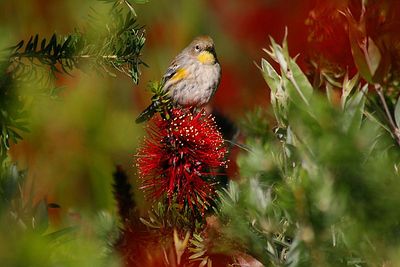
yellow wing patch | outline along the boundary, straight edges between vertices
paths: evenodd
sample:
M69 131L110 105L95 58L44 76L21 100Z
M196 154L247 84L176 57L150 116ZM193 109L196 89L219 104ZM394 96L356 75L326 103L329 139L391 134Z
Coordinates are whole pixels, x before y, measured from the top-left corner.
M188 73L185 69L181 68L179 68L176 72L171 78L170 80L173 82L176 82L185 78L186 76L187 78Z
M208 51L202 51L197 57L198 61L204 64L213 64L215 62L215 58L213 54Z

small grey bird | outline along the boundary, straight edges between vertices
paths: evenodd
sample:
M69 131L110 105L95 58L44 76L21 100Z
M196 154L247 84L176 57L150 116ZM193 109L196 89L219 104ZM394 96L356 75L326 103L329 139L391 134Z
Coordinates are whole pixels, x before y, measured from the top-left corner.
M221 68L217 58L213 41L211 37L207 36L198 36L179 54L175 58L171 63L162 79L163 86L162 91L165 92L175 106L184 106L201 107L207 104L215 92L219 84L221 75ZM153 100L152 104L147 107L138 117L135 122L139 123L145 121L151 118L157 110L161 102Z

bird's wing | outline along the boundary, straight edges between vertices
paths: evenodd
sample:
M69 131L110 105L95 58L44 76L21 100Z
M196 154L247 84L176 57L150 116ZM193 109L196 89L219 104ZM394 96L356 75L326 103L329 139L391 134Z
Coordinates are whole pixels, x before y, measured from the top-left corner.
M162 80L164 84L169 80L176 74L178 69L179 69L179 66L174 60L168 68L165 74L164 75Z
M180 81L188 76L188 69L184 68L182 64L177 62L183 62L184 60L184 55L181 53L172 61L165 74L164 75L162 80L164 85L168 82L168 85L170 85Z

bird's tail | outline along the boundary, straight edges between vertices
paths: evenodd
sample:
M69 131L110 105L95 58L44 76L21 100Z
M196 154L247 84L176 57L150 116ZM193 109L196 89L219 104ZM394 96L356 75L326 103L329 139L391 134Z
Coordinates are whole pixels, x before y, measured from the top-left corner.
M141 123L149 120L157 111L158 107L158 103L157 102L153 102L136 118L135 122L137 123Z

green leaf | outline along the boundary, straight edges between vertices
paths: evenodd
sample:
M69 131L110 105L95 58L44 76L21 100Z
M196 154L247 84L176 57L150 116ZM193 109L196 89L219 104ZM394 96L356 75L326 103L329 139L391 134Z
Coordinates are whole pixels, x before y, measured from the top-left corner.
M206 253L205 249L204 251L201 251L190 256L189 259L192 260L198 258L199 258L205 254Z
M362 77L369 82L372 82L373 77L379 66L381 59L381 54L379 49L375 43L371 38L367 36L366 31L366 22L363 16L358 23L348 9L345 13L349 26L349 39L354 60L357 67Z
M279 63L281 69L285 71L287 70L288 64L286 60L286 57L283 50L281 46L278 45L272 37L270 37L271 46L270 47L270 51L264 49L264 50L272 59L278 63Z
M373 40L369 37L368 38L367 58L367 61L371 75L374 76L375 73L379 66L381 59L381 54L379 49Z
M41 42L41 44L40 49L43 50L45 49L46 43L46 38L43 38Z
M286 39L286 31L282 47L275 42L273 38L270 38L271 45L269 50L263 49L272 59L280 65L281 76L280 77L270 64L266 60L262 59L262 69L264 78L273 91L278 92L279 87L283 86L288 95L295 104L302 105L304 103L308 106L313 93L313 87L293 58L289 57L288 47Z
M326 83L326 93L328 101L332 104L334 104L334 91L333 87L330 83Z
M25 47L25 53L26 53L30 52L32 45L33 36L31 36Z
M343 125L345 130L349 131L350 130L358 130L360 129L363 116L363 113L365 101L365 95L368 89L368 84L366 84L363 88L354 94L347 102L344 111L344 120Z
M274 114L281 126L283 127L287 111L287 96L286 92L282 89L282 82L281 78L274 69L269 63L269 62L262 58L262 73L264 78L268 85L271 90L271 102Z
M347 71L343 82L342 89L341 104L342 108L344 108L347 100L347 98L355 87L359 80L359 73L357 73L354 77L349 80L348 77L348 73Z
M8 50L10 50L17 51L23 47L24 43L24 42L22 39L18 44L7 49Z
M300 95L301 100L308 106L313 94L313 88L311 84L305 75L300 68L296 63L294 59L289 59L289 69L286 77L289 83L285 83L288 85L288 89L289 97L296 103L300 104L298 99Z
M271 89L272 93L276 93L281 86L281 78L272 66L267 60L263 59L262 58L261 64L262 74L266 82L270 89Z
M133 7L129 2L129 1L126 0L124 1L125 3L128 7L134 16L138 16L137 15Z
M140 4L144 4L149 2L149 0L133 0L134 3Z
M364 33L360 31L359 26L350 12L351 11L346 11L345 15L348 21L349 27L349 39L351 47L352 55L359 72L363 78L369 82L373 81L372 80L372 76L370 72L369 67L364 54L363 50L360 48L363 43L363 39L365 38Z
M42 233L47 229L49 221L48 220L48 215L47 202L43 199L37 204L35 210L36 210L35 213L34 217L32 219L32 228L36 231L40 233Z
M60 238L66 235L76 232L78 229L78 227L74 226L70 226L72 227L67 227L62 229L48 234L43 237L47 238L52 241L55 241Z
M36 52L36 50L38 42L38 34L36 34L33 42L33 46L31 47L33 47L33 51Z
M394 115L397 127L400 128L400 97L397 101L395 108Z

